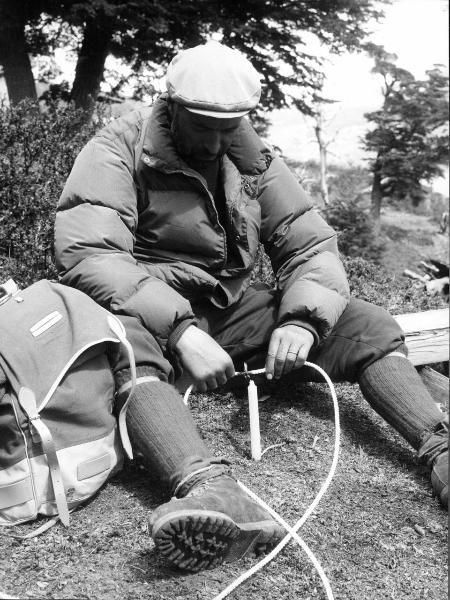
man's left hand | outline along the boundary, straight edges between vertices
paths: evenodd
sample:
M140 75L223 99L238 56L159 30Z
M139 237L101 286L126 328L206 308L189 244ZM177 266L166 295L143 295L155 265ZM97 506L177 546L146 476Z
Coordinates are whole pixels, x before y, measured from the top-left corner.
M293 370L302 367L307 358L310 350L314 342L314 336L310 331L296 325L291 324L283 327L279 327L274 330L270 340L265 366L267 379L277 379Z

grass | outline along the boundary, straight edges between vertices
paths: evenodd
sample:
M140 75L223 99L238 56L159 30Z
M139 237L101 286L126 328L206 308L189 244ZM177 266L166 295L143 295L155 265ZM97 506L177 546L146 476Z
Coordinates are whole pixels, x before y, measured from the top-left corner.
M355 386L340 384L337 388L341 414L342 434L340 459L336 477L316 512L300 532L325 569L336 598L351 600L422 600L443 600L446 589L446 544L447 516L432 496L426 468L417 463L412 451L366 404ZM148 535L146 521L151 511L165 499L164 491L137 462L131 465L107 484L90 503L73 514L71 527L66 530L59 524L38 539L20 542L5 537L0 560L1 590L21 598L138 599L212 599L255 561L248 559L194 575L172 571L161 562ZM281 384L274 395L261 406L261 430L264 447L273 444L283 444L267 452L260 463L252 462L249 453L248 419L244 392L192 396L192 412L207 442L215 454L225 454L233 461L237 476L291 523L295 523L312 501L325 477L331 463L334 431L331 400L323 385L298 383L291 387ZM259 600L265 596L278 600L325 598L319 578L301 550L291 543L272 563L237 590L229 597Z

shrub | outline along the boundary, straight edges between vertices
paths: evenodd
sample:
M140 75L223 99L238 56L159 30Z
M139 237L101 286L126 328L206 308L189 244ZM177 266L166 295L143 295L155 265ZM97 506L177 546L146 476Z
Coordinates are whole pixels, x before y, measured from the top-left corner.
M57 201L76 156L81 148L93 134L98 125L86 125L84 113L69 106L49 105L46 110L41 112L37 103L25 101L11 108L0 107L0 281L13 277L19 285L24 286L42 278L54 278L56 274L53 258L53 227Z
M333 164L328 167L329 174L327 178L330 203L324 207L320 192L320 166L314 161L308 161L304 163L288 160L288 164L296 176L299 182L312 199L316 207L320 207L320 211L325 220L337 231L340 252L347 256L361 256L369 260L377 261L381 257L382 248L372 230L373 228L367 209L370 204L366 193L369 189L372 176L368 169L355 165L346 166Z
M380 258L382 251L382 246L373 232L373 226L369 216L360 206L360 202L356 199L350 200L337 200L321 211L324 217L327 221L338 233L338 243L340 252L346 256L355 257L361 257L365 259L375 261Z
M381 267L362 258L344 257L343 261L349 282L352 296L382 306L394 314L421 311L437 308L444 308L448 306L443 297L432 297L424 293L423 286L419 285L404 277L390 274Z

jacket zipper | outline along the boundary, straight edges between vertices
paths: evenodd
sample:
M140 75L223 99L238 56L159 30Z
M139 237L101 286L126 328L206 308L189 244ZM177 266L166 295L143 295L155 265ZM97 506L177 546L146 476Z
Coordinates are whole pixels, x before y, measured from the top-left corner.
M203 189L207 194L211 205L213 209L219 226L223 234L224 259L223 261L222 268L226 268L227 262L228 248L227 241L227 237L225 229L220 222L218 212L214 202L213 196L208 189L204 184L201 178L194 173L188 173L181 169L172 169L164 168L164 171L168 174L178 174L180 173L187 177L197 180L201 185ZM229 212L230 220L232 223L231 215L231 211L227 211Z

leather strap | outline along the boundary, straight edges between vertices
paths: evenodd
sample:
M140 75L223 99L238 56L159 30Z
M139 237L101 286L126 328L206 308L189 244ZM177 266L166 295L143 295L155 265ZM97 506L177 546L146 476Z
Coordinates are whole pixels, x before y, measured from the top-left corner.
M31 429L36 431L39 436L48 464L56 503L60 520L65 526L69 526L69 511L63 481L55 445L50 431L46 425L40 418L37 408L36 399L33 391L25 387L20 388L18 397L20 404L30 420Z
M133 453L126 425L126 412L133 392L136 386L137 377L135 359L133 349L126 337L126 333L121 322L117 318L112 315L108 315L108 322L111 329L116 335L120 341L126 348L129 358L131 377L131 383L127 399L123 405L119 414L118 422L119 426L119 431L123 447L129 459L133 459Z
M140 376L142 377L137 377L136 380L135 384L138 385L145 383L160 381L160 379L156 376ZM133 385L132 381L130 380L125 383L117 390L116 394L117 398L119 396L126 391L128 391Z
M53 526L60 520L59 516L55 516L50 519L34 530L26 534L15 534L3 531L0 530L0 535L20 540L26 540L31 539L40 535ZM0 599L4 597L0 595Z

